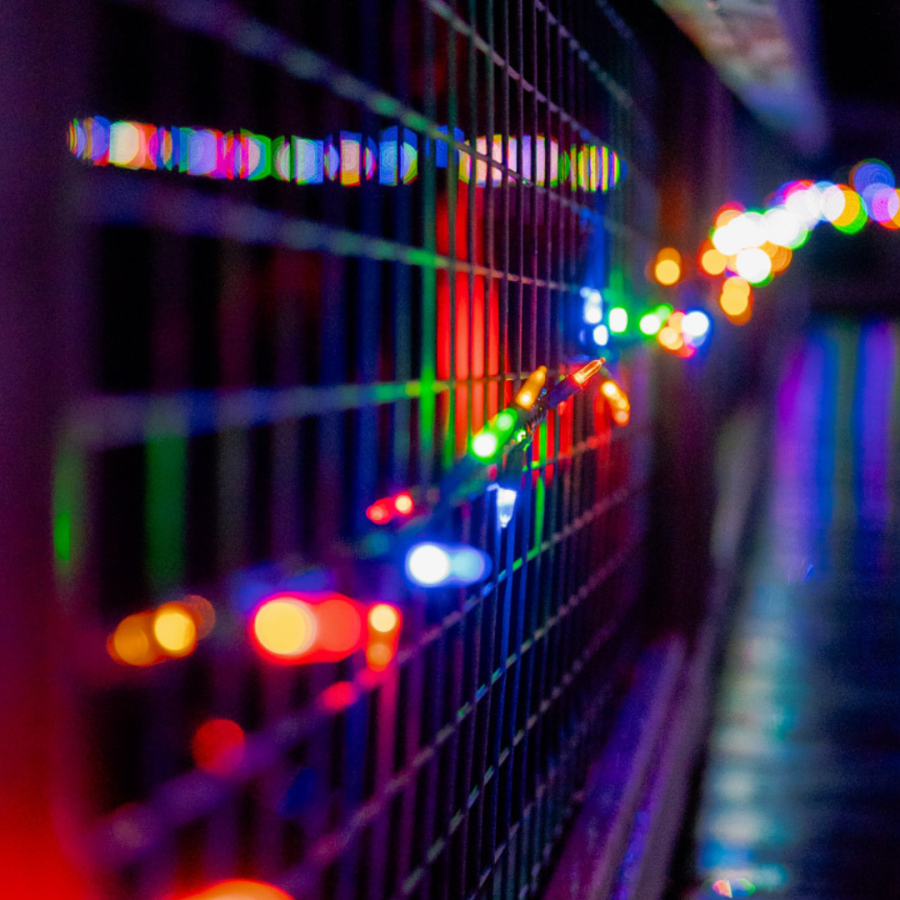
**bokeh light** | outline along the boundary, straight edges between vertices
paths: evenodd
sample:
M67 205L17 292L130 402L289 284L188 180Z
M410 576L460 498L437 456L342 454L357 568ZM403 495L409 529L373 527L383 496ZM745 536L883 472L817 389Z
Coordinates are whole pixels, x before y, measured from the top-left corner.
M674 285L680 280L682 272L682 262L681 255L678 250L672 247L667 247L660 250L657 254L654 265L654 277L659 284L666 286Z
M739 277L735 276L725 280L720 296L720 307L734 324L743 324L748 321L752 313L752 292L749 282Z
M601 324L595 327L592 334L594 342L599 346L607 346L610 338L609 330L606 325Z
M359 643L362 633L362 624L359 613L354 605L342 597L335 596L311 607L317 623L316 642L320 648L330 653L343 654L351 652Z
M197 627L194 616L189 608L179 602L164 603L157 609L153 618L153 636L160 649L165 655L173 657L184 657L193 652L197 643Z
M421 586L428 587L440 584L448 580L451 574L451 563L450 556L446 549L436 544L428 543L423 543L414 547L408 554L406 560L406 571L412 581Z
M245 737L243 729L234 721L227 719L211 719L202 724L195 733L191 745L192 754L196 765L203 770L220 775L227 775L234 771L240 763L243 756Z
M317 620L308 604L296 598L288 596L276 596L263 603L253 616L252 631L259 647L277 661L291 661L300 658L311 649L317 636Z
M189 610L194 619L197 630L197 636L201 639L209 635L215 627L216 616L214 607L207 599L199 595L191 594L182 598L181 602L183 606Z
M627 330L629 318L627 310L622 307L615 307L609 311L608 320L609 330L613 333L620 334Z
M149 666L161 659L161 654L155 642L153 634L153 614L148 612L132 614L121 621L107 642L108 651L114 660L123 664L140 667Z
M394 500L394 506L397 512L402 515L407 515L413 512L414 506L413 499L409 493L404 492L398 495Z
M233 879L226 881L220 882L200 892L189 895L183 900L294 900L288 893L270 884L262 882L242 879Z
M727 264L727 257L714 246L711 241L705 241L701 249L701 253L699 261L700 268L707 274L713 276L718 276L724 272Z
M392 605L381 603L371 607L368 616L369 627L378 632L385 633L390 633L399 626L400 618L398 611Z
M654 312L650 312L641 317L639 324L639 328L644 335L651 336L656 335L662 326L663 319Z
M739 276L752 284L758 284L766 280L772 272L772 259L761 249L753 247L738 251L736 262L736 269Z
M708 314L701 310L693 310L686 313L681 322L681 328L684 342L697 349L707 341L711 331L711 320Z

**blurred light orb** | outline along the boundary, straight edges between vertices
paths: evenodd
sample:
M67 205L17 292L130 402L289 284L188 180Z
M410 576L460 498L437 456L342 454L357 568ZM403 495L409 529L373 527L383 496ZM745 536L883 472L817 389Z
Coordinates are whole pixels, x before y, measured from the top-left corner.
M292 896L272 885L263 882L240 879L231 879L212 886L198 893L191 895L184 900L293 900Z
M165 655L173 657L184 657L193 652L197 643L197 625L191 610L181 603L172 602L164 604L157 609L153 618L153 634L156 642Z
M900 195L895 188L884 186L869 192L867 198L867 204L869 208L871 218L881 224L891 222L900 212Z
M475 437L472 443L472 450L475 455L482 459L491 458L496 454L499 447L498 437L489 431L485 431Z
M727 256L714 247L710 247L701 254L700 265L704 272L712 276L716 276L723 273L727 264Z
M650 312L641 317L639 324L639 328L644 335L651 336L656 335L662 326L662 322L659 316L655 313Z
M316 639L318 629L316 617L307 603L292 597L285 596L272 598L260 606L253 619L253 633L262 648L277 658L294 659L309 651Z
M736 266L738 275L752 284L757 284L766 280L772 272L772 262L768 255L761 249L753 247L741 250L737 255Z
M600 324L595 327L593 331L593 341L599 346L605 346L608 344L610 337L609 330L606 325Z
M351 651L359 642L362 631L362 624L359 612L353 604L339 597L334 596L316 605L315 612L318 644L324 650L336 653L345 653Z
M399 612L392 605L381 603L372 607L368 614L368 622L371 629L381 633L390 633L398 627L400 620Z
M697 346L704 341L710 330L711 326L711 319L703 310L694 310L687 313L682 321L682 331L685 341L695 346Z
M488 571L488 564L484 554L472 547L458 547L451 556L451 572L454 578L463 584L469 584L481 580Z
M144 613L132 614L121 621L108 641L108 650L113 659L123 664L140 667L148 666L158 661L160 656L153 637L153 613Z
M669 286L676 284L679 280L681 276L681 268L674 260L663 260L657 262L654 273L657 281L662 285Z
M776 207L764 213L766 234L768 241L774 244L786 247L793 248L804 239L806 231L799 217L783 207Z
M614 333L623 333L628 328L628 311L621 307L615 307L609 311L608 322L609 330Z
M401 493L394 499L394 506L397 512L402 515L407 515L413 511L414 503L410 494L406 493Z
M602 319L602 309L598 306L591 305L586 307L584 313L584 320L586 324L597 325Z
M847 197L841 185L834 184L825 190L822 197L822 210L823 218L832 223L833 223L843 215L847 205Z
M895 188L896 182L892 171L883 161L876 159L868 159L860 162L851 170L850 181L857 193L863 195L867 188L877 184Z
M196 766L214 774L225 775L235 770L242 759L245 741L244 730L235 722L228 719L210 719L200 726L195 733L191 745L192 753Z
M450 556L443 548L431 543L423 543L413 548L408 554L406 560L406 570L411 580L422 586L434 586L447 580L451 574L451 561Z

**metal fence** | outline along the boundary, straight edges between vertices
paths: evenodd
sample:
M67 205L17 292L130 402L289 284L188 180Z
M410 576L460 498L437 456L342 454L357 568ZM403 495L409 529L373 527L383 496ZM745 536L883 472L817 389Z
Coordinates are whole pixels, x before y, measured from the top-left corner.
M476 588L426 592L409 589L364 511L375 499L407 488L424 498L538 364L556 374L591 345L581 315L584 284L630 294L655 243L654 130L643 108L655 89L634 36L606 0L426 0L228 3L220 0L83 3L82 96L66 168L67 191L78 223L85 388L67 405L55 455L54 524L58 591L81 649L61 665L67 698L64 829L103 898L183 896L228 877L260 878L302 898L521 897L539 894L580 799L588 764L602 747L644 637L642 613L652 440L649 364L639 348L618 361L636 413L627 429L614 429L602 398L589 389L541 426L510 527L497 525L496 493L482 487L455 502L439 533L486 551L494 573ZM404 614L398 653L383 671L357 653L343 660L286 668L259 657L247 637L247 601L290 584L325 585L364 603L391 602ZM121 666L107 653L107 638L126 616L187 595L204 597L215 610L216 626L190 656L144 667ZM177 156L176 143L204 130L231 141L231 165L250 167L249 136L271 136L270 178L211 171ZM165 148L159 130L121 132L136 143L130 165L88 165L76 158L96 117L170 127ZM211 718L236 722L247 736L242 758L225 773L196 767L196 730ZM579 177L577 149L595 147L604 170ZM550 174L554 145L563 170Z

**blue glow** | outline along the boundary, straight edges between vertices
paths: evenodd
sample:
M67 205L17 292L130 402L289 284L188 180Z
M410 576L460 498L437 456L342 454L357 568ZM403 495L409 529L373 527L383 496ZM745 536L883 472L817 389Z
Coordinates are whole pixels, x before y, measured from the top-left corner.
M450 556L446 549L437 544L423 543L415 546L408 552L405 563L405 568L408 576L415 583L424 587L436 586L447 582L451 575L452 569Z
M517 492L512 489L500 487L497 493L497 512L498 522L501 528L506 528L512 519L514 513L517 496Z
M421 587L466 586L473 584L487 576L492 568L490 558L480 550L466 545L451 545L432 542L420 542L412 547L406 555L405 564L406 574L413 583Z

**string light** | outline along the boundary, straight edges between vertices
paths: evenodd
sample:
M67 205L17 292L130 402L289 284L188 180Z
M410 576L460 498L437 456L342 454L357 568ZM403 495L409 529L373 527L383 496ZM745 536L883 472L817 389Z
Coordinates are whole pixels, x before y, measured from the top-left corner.
M405 561L405 570L410 580L418 586L427 588L449 586L469 586L487 577L491 569L491 562L489 557L481 551L467 545L453 545L430 542L419 542L408 551Z
M409 517L415 510L415 502L412 495L408 490L395 495L379 499L368 507L365 512L368 519L376 525L385 525L399 517Z
M369 610L367 619L368 629L366 648L366 658L368 666L376 671L385 669L396 653L402 620L401 614L397 608L387 603L378 603Z
M514 514L517 497L517 491L513 489L502 487L497 488L497 518L501 529L505 529L509 524Z
M515 404L525 411L530 411L541 392L546 382L547 372L547 366L540 366L528 377L515 397Z
M381 132L378 139L345 130L318 140L297 136L268 137L244 130L225 133L209 128L165 127L134 121L111 121L100 115L69 121L67 139L69 151L78 158L97 166L112 165L129 169L165 170L193 176L257 181L269 177L303 186L328 181L352 188L375 179L381 185L411 184L418 176L419 151L417 134L394 126ZM574 189L605 193L617 186L625 176L625 165L617 154L603 145L578 144L563 152L555 139L528 135L521 137L524 181L543 186L567 183ZM446 141L424 140L424 155L430 159L433 147L436 168L450 168L450 158L458 162L458 178L467 184L471 177L472 156L449 147ZM490 158L516 173L518 164L518 138L494 135L491 142ZM488 163L478 159L474 170L477 186L486 186ZM478 137L473 144L479 154L488 155L488 138ZM499 167L491 167L491 182L498 185L506 177ZM455 128L451 140L465 143L463 130ZM532 174L532 141L535 145L536 169ZM444 125L437 130L449 136L449 129Z
M364 646L365 639L364 628L367 612L365 607L348 597L330 592L279 592L264 599L251 617L250 632L257 649L264 658L282 664L299 664L341 660Z

